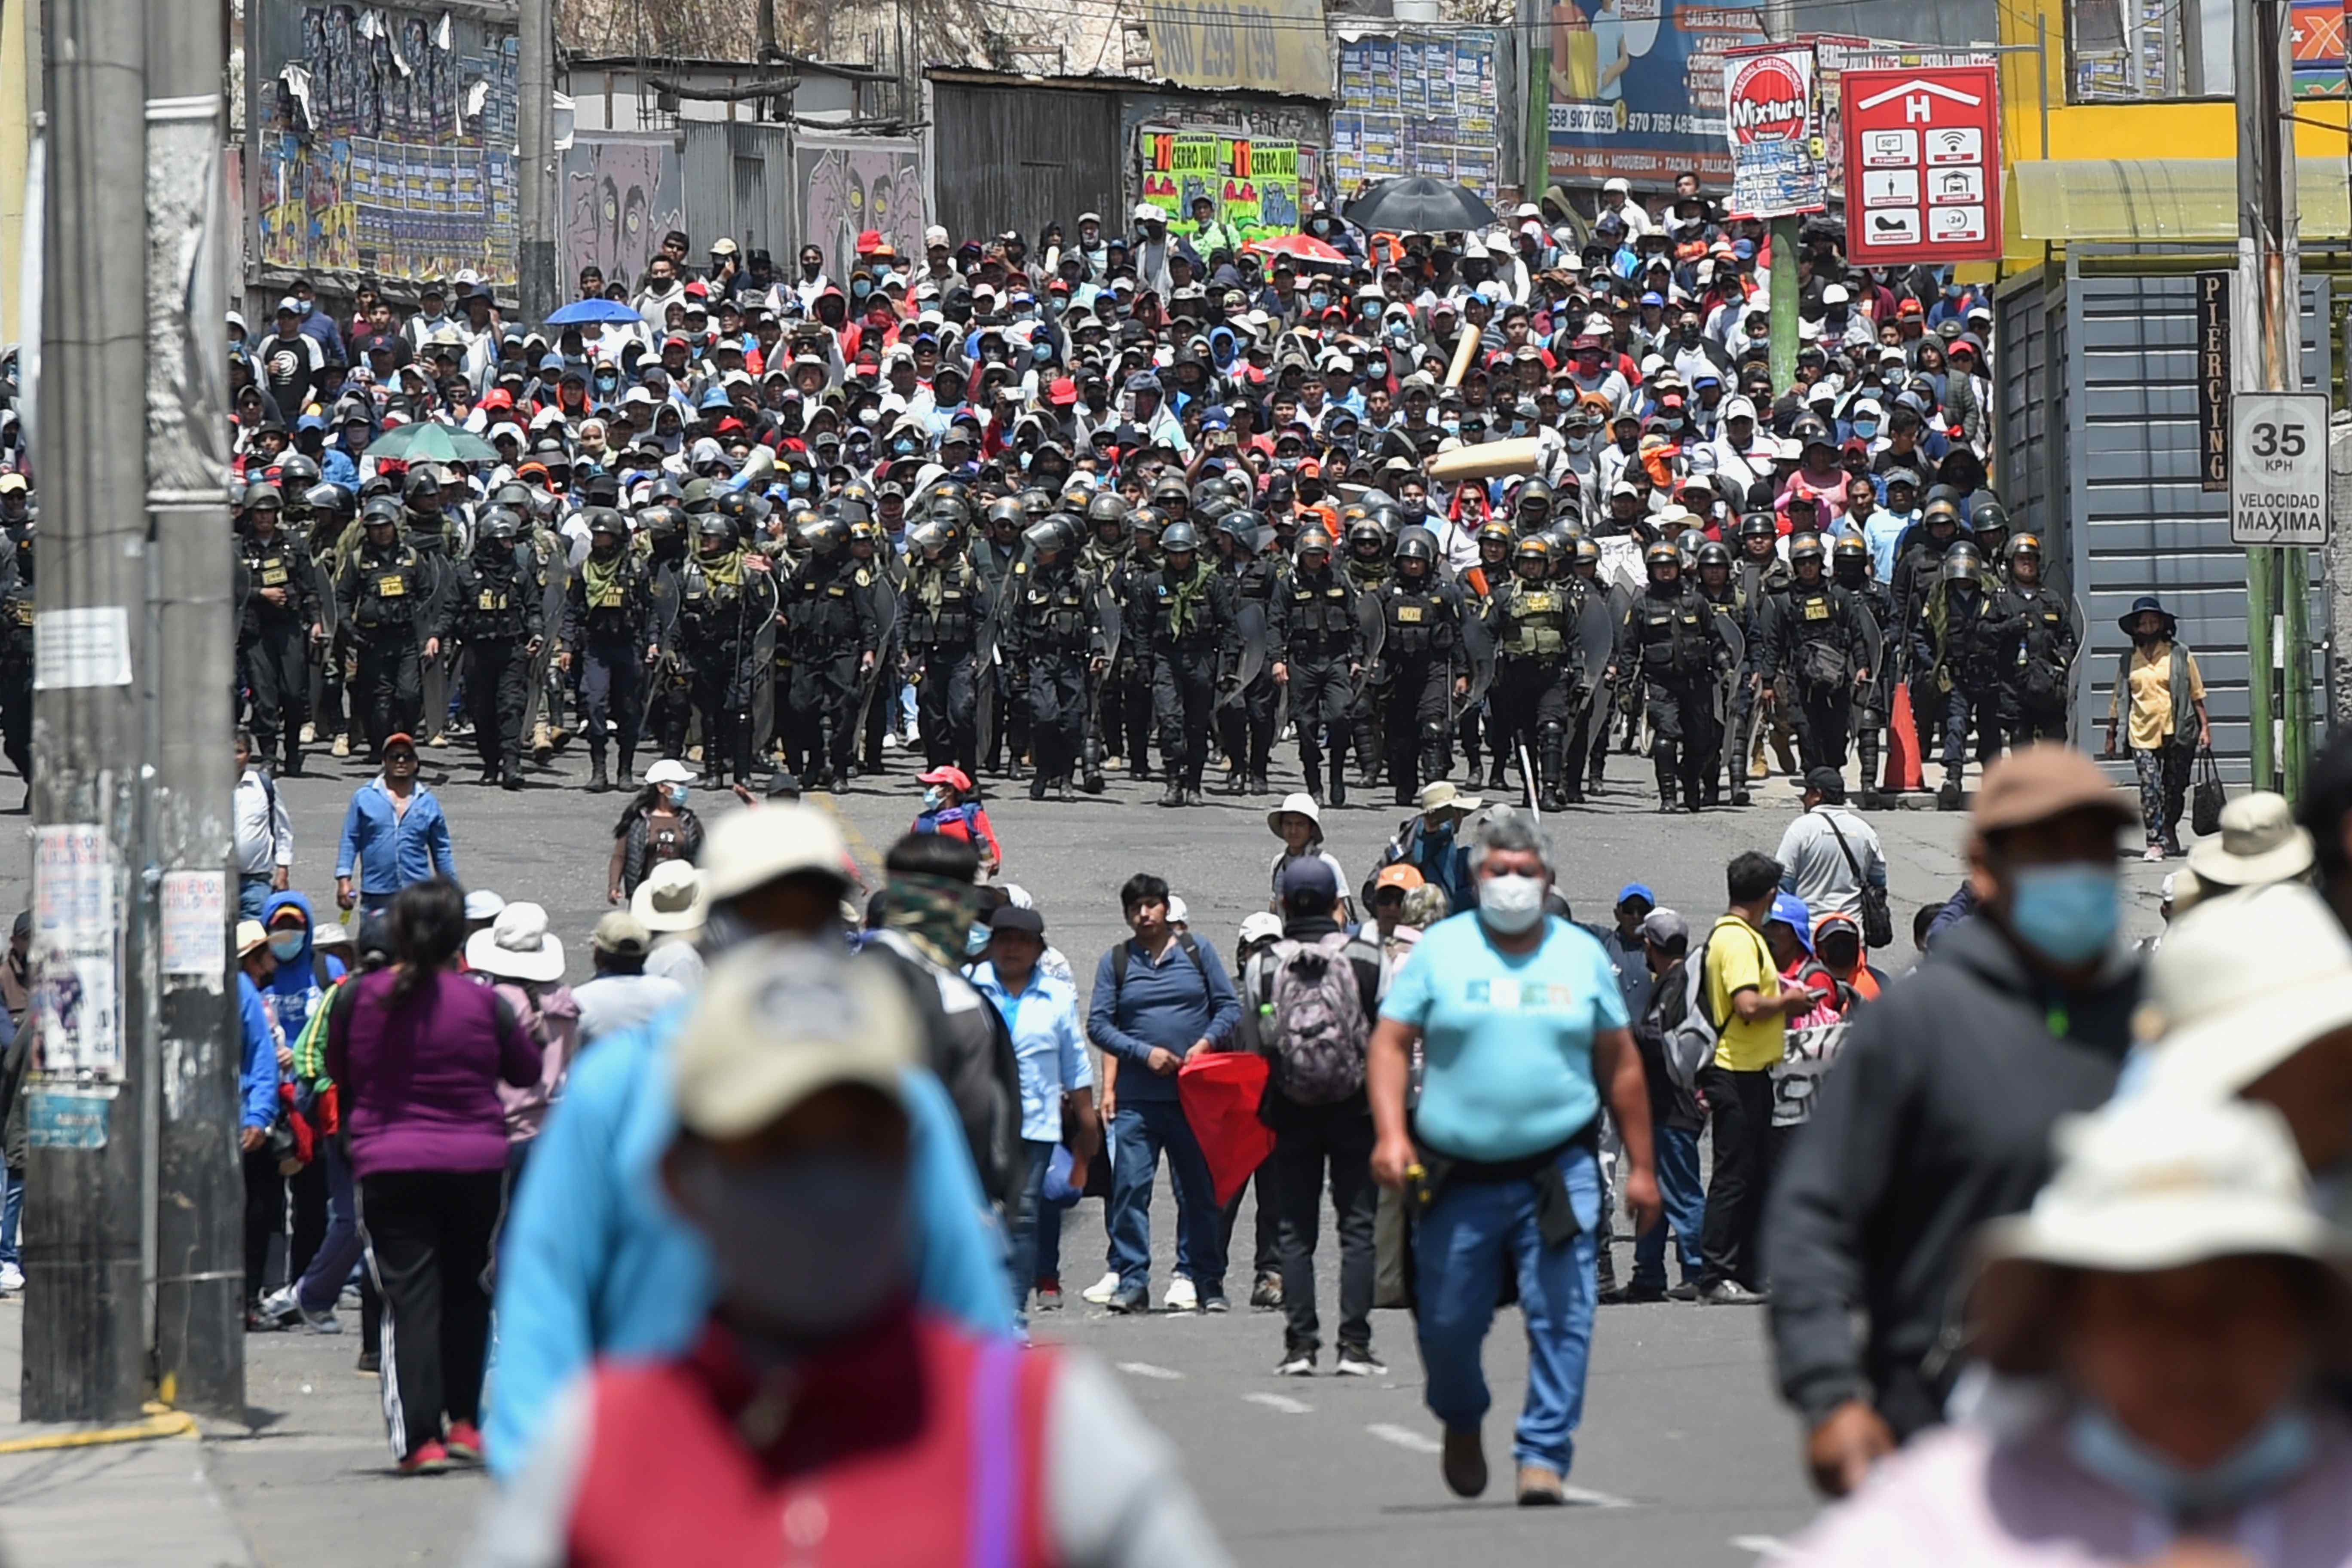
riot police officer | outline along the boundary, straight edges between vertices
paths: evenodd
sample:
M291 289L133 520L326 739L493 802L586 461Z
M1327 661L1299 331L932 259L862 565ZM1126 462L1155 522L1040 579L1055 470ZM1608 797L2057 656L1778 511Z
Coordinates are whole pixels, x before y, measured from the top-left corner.
M1741 585L1734 579L1733 559L1727 547L1717 542L1707 542L1696 552L1697 591L1715 611L1727 643L1732 642L1734 631L1742 648L1752 616ZM1729 756L1727 769L1706 774L1703 798L1707 806L1720 804L1722 773L1727 772L1731 778L1731 803L1736 805L1749 805L1748 783L1743 759L1735 752ZM1741 683L1737 701L1744 703L1753 697Z
M730 776L748 784L751 773L758 634L776 610L772 580L764 560L744 552L732 522L713 510L695 518L696 548L678 571L677 638L686 658L693 711L702 726L704 770L698 788L723 789Z
M2001 751L2000 709L2002 651L2011 643L2000 590L1981 565L1972 543L1956 542L1944 552L1934 585L1927 591L1915 637L1915 668L1924 671L1933 712L1942 720L1944 777L1937 797L1939 810L1958 811L1963 803L1962 776L1969 731L1975 729L1979 766L1987 766Z
M1355 683L1361 672L1362 632L1356 588L1332 566L1333 540L1318 523L1301 530L1296 544L1296 566L1275 602L1273 679L1287 690L1307 792L1319 805L1326 803L1323 761L1328 753L1329 805L1345 804L1344 763L1351 731L1347 713Z
M1018 596L1006 621L1008 656L1024 674L1034 763L1029 790L1032 800L1043 800L1050 784L1068 799L1072 773L1081 757L1086 730L1088 681L1104 666L1104 646L1093 585L1076 567L1081 531L1076 517L1055 512L1025 531L1026 557L1016 581Z
M1516 541L1508 521L1495 519L1482 525L1475 535L1479 562L1461 574L1455 584L1462 593L1465 632L1473 617L1490 626L1494 596L1511 575L1510 552ZM1483 698L1464 709L1456 731L1463 748L1467 772L1474 786L1479 777L1483 742L1492 741L1492 773L1487 787L1503 788L1503 765L1507 746L1500 741L1494 720L1486 710L1490 704Z
M679 635L682 582L688 561L690 541L682 511L673 503L658 501L646 504L637 512L637 529L630 546L645 567L653 616L652 641L662 649L648 676L644 725L660 756L685 758L692 720L691 674Z
M1201 781L1209 748L1218 662L1234 631L1234 615L1229 586L1201 556L1199 532L1190 521L1169 525L1160 537L1160 565L1139 579L1136 590L1139 634L1150 654L1155 715L1167 781L1160 805L1169 807L1201 803Z
M310 689L309 658L313 646L323 640L322 615L312 563L299 540L281 526L281 496L276 486L263 483L247 489L240 551L250 585L238 637L238 653L251 705L251 727L258 756L275 758L282 736L284 773L292 776L301 773L301 731L307 716Z
M2038 536L2023 532L2008 541L2008 584L2000 595L2000 610L2012 639L2012 651L2002 658L2002 728L2011 742L2067 739L2071 671L2080 643L2071 603L2042 582L2042 552Z
M344 701L341 628L334 592L345 551L341 542L354 520L352 493L339 484L324 483L312 486L304 495L307 524L303 539L317 587L324 638L312 652L308 707L311 717L309 731L298 731L298 737L328 742L334 756L349 754L343 722Z
M1880 742L1888 723L1887 698L1899 633L1894 619L1891 596L1870 574L1870 551L1864 539L1850 533L1838 536L1832 548L1832 579L1853 600L1858 614L1868 616L1879 633L1880 658L1854 692L1852 729L1862 775L1861 804L1869 808L1880 805Z
M1232 678L1241 684L1221 696L1218 712L1222 742L1233 766L1230 793L1267 792L1278 692L1271 675L1273 602L1281 590L1283 574L1280 560L1263 552L1271 529L1254 510L1225 510L1215 524L1220 538L1230 542L1230 552L1221 569L1230 584L1235 607L1239 658Z
M978 773L975 659L985 615L982 584L969 559L954 551L955 533L950 522L934 514L908 531L910 558L898 619L908 674L916 683L919 732L929 769L952 763L972 777Z
M1377 598L1393 570L1390 557L1393 539L1381 521L1366 512L1346 522L1344 572L1359 595L1368 599ZM1362 681L1350 709L1360 782L1368 788L1377 782L1384 765L1380 742L1382 726L1378 706L1379 693L1370 680Z
M482 516L470 555L457 565L447 628L462 637L465 696L485 785L495 783L510 791L521 789L520 761L530 668L544 639L542 589L536 577L537 560L521 537L522 521L510 509L493 507Z
M1680 552L1675 545L1660 541L1643 552L1648 577L1646 591L1628 608L1620 628L1612 669L1629 671L1638 668L1644 682L1652 732L1652 760L1660 792L1660 811L1675 810L1679 785L1683 806L1694 813L1703 808L1705 778L1716 769L1720 738L1718 676L1728 673L1730 653L1713 606L1682 578Z
M356 659L351 686L352 718L364 723L371 759L380 762L383 739L395 732L415 734L421 709L422 659L438 658L443 648L431 617L430 592L436 579L417 549L401 539L400 505L386 495L370 500L362 512L362 537L344 565L337 588L340 621L350 629Z
M856 578L861 569L848 552L849 528L839 517L826 517L806 530L803 542L809 553L783 584L782 614L793 660L787 734L792 764L809 788L830 789L846 782L852 767L859 684L877 666L879 634L871 597Z
M1412 805L1422 784L1444 777L1449 773L1453 702L1468 693L1461 633L1462 605L1455 588L1436 577L1436 536L1424 526L1405 528L1394 550L1394 575L1378 598L1384 626L1376 679L1384 689L1387 765L1395 805Z
M1534 774L1522 780L1530 798L1553 810L1566 805L1571 786L1580 799L1580 780L1572 786L1568 776L1567 743L1579 684L1578 595L1551 579L1552 546L1545 537L1519 539L1513 552L1514 577L1496 590L1493 610L1496 666L1491 697L1495 721L1494 738L1504 755L1517 749L1524 771L1532 763Z
M1870 677L1868 644L1849 595L1825 578L1826 552L1818 533L1793 536L1790 559L1794 578L1778 601L1763 666L1796 732L1803 769L1827 766L1843 771L1846 761L1849 721L1854 688Z
M581 698L591 760L590 793L635 787L634 760L643 720L646 671L657 664L662 653L654 631L654 605L646 568L626 546L628 529L618 510L596 506L585 513L592 547L566 584L559 662L567 674L579 660ZM618 781L607 776L607 751L617 721Z
M884 735L898 709L898 598L905 578L905 563L884 540L878 523L869 518L851 524L848 547L852 586L865 601L876 628L877 659L859 680L859 770L866 775L878 775L886 772L882 758Z
M1020 562L1022 533L1034 521L1022 500L1003 496L986 506L982 531L971 541L971 561L981 580L991 616L1000 622L1008 602L1008 584ZM1004 659L1001 650L992 649L992 666L978 672L978 679L988 689L980 695L997 719L990 732L983 765L987 771L1020 777L1027 727L1026 705L1013 702L1015 671Z

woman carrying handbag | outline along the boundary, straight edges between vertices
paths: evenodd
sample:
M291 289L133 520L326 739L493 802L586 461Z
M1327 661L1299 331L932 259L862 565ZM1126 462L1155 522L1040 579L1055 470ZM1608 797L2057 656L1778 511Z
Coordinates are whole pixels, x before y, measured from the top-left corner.
M2119 721L2137 772L2146 844L2144 858L2152 862L2182 853L2178 831L2196 753L2210 749L2211 736L2202 679L2194 654L2177 639L2177 621L2154 596L2141 596L2118 622L2134 645L2120 656L2106 733L2105 755L2116 757Z

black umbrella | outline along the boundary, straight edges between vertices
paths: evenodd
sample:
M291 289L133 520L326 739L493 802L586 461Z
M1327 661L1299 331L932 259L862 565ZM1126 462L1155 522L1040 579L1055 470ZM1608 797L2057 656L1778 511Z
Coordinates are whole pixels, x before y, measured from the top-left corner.
M1372 186L1345 208L1345 217L1365 232L1437 234L1486 229L1496 224L1496 215L1482 198L1463 186L1426 176L1411 176L1386 181Z

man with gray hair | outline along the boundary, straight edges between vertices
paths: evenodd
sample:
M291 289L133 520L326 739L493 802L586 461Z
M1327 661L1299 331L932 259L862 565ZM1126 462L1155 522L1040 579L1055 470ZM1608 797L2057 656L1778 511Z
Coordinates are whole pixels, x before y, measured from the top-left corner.
M1641 1230L1658 1222L1647 1089L1622 994L1604 950L1589 933L1543 910L1552 868L1544 838L1528 815L1498 807L1481 826L1472 856L1476 912L1431 928L1391 983L1368 1050L1368 1089L1375 1125L1374 1179L1403 1193L1414 1222L1418 1341L1425 1372L1425 1402L1444 1426L1442 1475L1457 1496L1478 1496L1488 1479L1480 1426L1490 1400L1479 1352L1498 1300L1500 1270L1507 1263L1517 1279L1528 1342L1528 1385L1515 1442L1517 1500L1524 1505L1560 1504L1581 1409L1597 1291L1596 1245L1602 1199L1598 1136L1604 1099L1622 1137L1625 1199ZM1405 1092L1415 1043L1425 1057L1422 1095L1408 1121Z

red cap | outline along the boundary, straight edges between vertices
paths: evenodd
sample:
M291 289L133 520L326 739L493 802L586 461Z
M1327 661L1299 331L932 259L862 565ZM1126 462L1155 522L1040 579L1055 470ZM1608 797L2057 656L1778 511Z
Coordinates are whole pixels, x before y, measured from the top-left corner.
M1905 298L1898 302L1897 309L1898 315L1924 315L1924 305L1916 298Z
M972 782L961 769L951 764L942 766L918 775L918 782L926 784L946 784L965 795L972 793Z
M384 738L381 750L387 751L395 746L404 747L413 752L416 750L415 742L408 732L396 731Z
M857 237L855 248L858 255L869 255L881 247L884 243L879 230L869 230L862 231Z
M495 387L481 397L478 406L484 409L510 409L515 402L511 393L503 387Z
M1054 380L1048 386L1047 401L1056 406L1068 406L1075 404L1077 395L1074 381L1066 376Z

